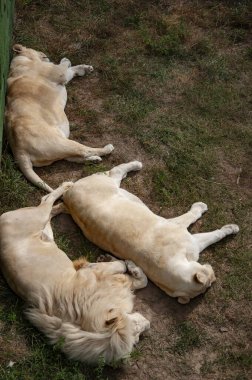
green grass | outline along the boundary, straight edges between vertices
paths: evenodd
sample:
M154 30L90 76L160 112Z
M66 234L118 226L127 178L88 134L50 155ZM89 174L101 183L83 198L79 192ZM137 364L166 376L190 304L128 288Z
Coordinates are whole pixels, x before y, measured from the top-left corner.
M95 164L91 163L85 164L84 168L83 169L85 173L85 177L86 176L101 172L105 172L109 170L110 169L107 163L103 162L101 163Z
M228 257L228 260L232 269L231 269L229 274L225 277L223 282L224 284L224 296L229 299L230 298L234 299L238 301L243 297L250 302L252 299L252 285L251 280L252 272L251 253L249 250L243 249L242 254L237 250L233 252L232 251L232 255Z
M140 121L148 115L155 107L154 102L150 100L143 94L137 91L133 91L129 92L123 95L118 94L110 97L106 103L106 110L116 114L116 118L118 121L126 123L134 128L136 122Z
M63 232L57 224L57 216L52 223L52 228L54 232L54 237L55 241L59 248L65 252L70 258L72 260L78 259L80 256L84 256L91 262L95 262L98 256L103 253L99 248L95 246L83 236L82 232L77 227L75 231L67 231Z
M5 285L0 277L0 313L1 333L3 348L5 345L7 349L3 353L0 349L0 378L3 380L12 380L16 379L25 380L45 380L45 373L48 380L68 380L69 378L77 380L93 380L95 375L97 379L104 380L103 376L104 364L99 362L97 366L92 367L68 360L60 351L60 342L53 346L49 346L46 338L35 329L24 319L23 312L25 308L23 304ZM17 338L23 342L22 347L26 347L24 351L16 351ZM6 366L10 360L15 362L13 367L9 368Z
M212 55L212 56L204 59L200 59L198 62L199 67L202 74L203 79L205 80L217 82L218 81L223 81L224 83L231 79L236 73L234 73L229 65L225 56L221 55Z
M12 157L8 154L4 153L2 157L2 163L0 175L0 182L1 194L0 209L1 213L15 209L17 207L22 207L29 206L27 202L33 195L36 192L33 186L31 185L24 179L22 174L17 169Z
M177 326L177 331L178 337L173 347L173 351L177 354L182 355L191 350L200 347L202 343L202 333L201 333L189 322L185 322Z
M65 252L68 252L71 245L71 241L67 234L65 234L61 232L56 231L56 234L55 232L54 237L55 241L59 248Z
M225 372L226 370L233 371L233 374L238 367L240 372L230 376L230 379L236 379L249 380L252 366L252 351L247 349L241 349L238 351L230 350L228 347L225 351L223 350L215 364L220 368L220 370Z
M36 341L33 342L31 352L29 356L22 360L22 359L11 368L7 368L3 366L0 366L0 378L4 380L12 380L16 379L25 380L34 380L32 379L44 380L46 372L46 378L52 380L67 380L70 378L76 380L84 380L93 379L92 374L94 369L90 368L89 371L86 366L84 368L81 364L68 361L60 352L52 348L49 348L45 341L41 337L39 340L36 336ZM102 377L98 377L96 378L102 379Z
M170 27L161 19L156 21L156 35L153 33L144 25L141 26L141 35L147 52L151 55L164 57L169 60L175 57L179 58L185 56L185 51L183 47L183 42L185 41L185 37L187 33L185 26L181 23Z
M89 126L93 126L97 123L98 119L98 115L96 111L92 109L85 108L80 110L79 111L79 115L83 117L84 119L85 124Z
M135 349L131 352L130 357L134 360L138 359L141 355L141 351L139 349Z

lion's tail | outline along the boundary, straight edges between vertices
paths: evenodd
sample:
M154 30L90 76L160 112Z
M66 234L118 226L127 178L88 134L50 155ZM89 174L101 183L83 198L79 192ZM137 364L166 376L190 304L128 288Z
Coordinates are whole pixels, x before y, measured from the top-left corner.
M65 322L55 316L50 316L42 312L38 308L27 309L26 314L27 318L40 330L49 338L51 343L54 344L58 342L61 350L71 359L92 363L98 362L99 358L103 357L106 363L126 357L131 351L133 347L134 341L133 335L130 331L130 327L129 322L125 321L112 324L107 332L88 332L81 329L80 326L72 324L71 322Z
M20 154L16 159L20 169L28 180L36 186L48 192L52 192L54 190L50 187L34 172L33 167L31 160L29 156L25 154Z

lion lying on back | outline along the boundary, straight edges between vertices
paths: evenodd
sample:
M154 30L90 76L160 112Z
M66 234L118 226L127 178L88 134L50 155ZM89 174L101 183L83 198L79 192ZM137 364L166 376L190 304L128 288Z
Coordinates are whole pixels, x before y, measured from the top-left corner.
M129 171L141 169L142 165L138 160L117 166L108 172L95 174L77 181L65 194L63 198L68 210L87 238L103 249L122 259L129 259L136 263L152 281L169 295L177 298L180 303L188 303L190 299L204 292L216 280L212 267L207 264L201 265L198 261L200 252L210 245L222 239L227 235L236 233L240 230L237 225L232 224L224 226L218 230L206 233L190 234L187 229L194 222L207 210L207 206L201 202L194 203L189 211L184 215L171 219L166 219L153 213L144 205L140 199L120 187L121 180L125 177Z
M60 339L62 351L70 358L90 362L97 362L102 355L107 363L129 355L140 334L149 327L149 322L140 313L132 313L134 296L132 290L147 286L147 279L141 269L135 266L133 262L116 261L105 263L94 263L90 264L84 259L77 260L74 265L64 252L59 249L54 241L53 234L50 224L50 219L62 210L60 205L52 208L54 201L60 197L72 183L66 183L42 199L41 204L37 207L25 208L5 213L0 218L0 266L8 283L13 290L26 301L29 308L26 313L29 320L38 328L45 333L52 343L57 343Z
M82 76L93 71L93 67L84 64L71 67L71 62L65 58L61 60L59 65L54 64L47 58L45 54L25 47L21 45L14 45L13 50L17 54L12 61L8 81L6 115L7 135L15 158L21 170L28 180L37 186L49 192L53 190L48 185L44 183L34 171L33 166L45 166L62 159L81 163L86 160L97 161L101 160L100 156L109 154L114 148L110 143L103 148L91 148L69 139L69 123L64 110L67 100L66 84L75 76Z

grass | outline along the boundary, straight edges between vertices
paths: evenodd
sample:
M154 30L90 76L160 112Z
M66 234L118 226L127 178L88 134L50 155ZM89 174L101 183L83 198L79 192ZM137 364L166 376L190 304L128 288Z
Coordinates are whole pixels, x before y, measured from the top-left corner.
M99 255L103 253L99 248L95 246L85 238L77 226L73 231L62 230L57 224L57 216L52 223L52 227L54 231L54 237L55 241L61 250L67 253L71 260L77 259L81 256L85 256L90 262L94 262Z
M5 285L0 278L0 302L1 306L0 311L1 337L2 336L1 344L5 351L0 350L1 357L0 366L0 378L4 380L12 380L16 379L25 380L34 380L32 379L44 380L45 376L51 380L66 380L70 378L77 380L92 380L94 372L97 376L96 379L105 380L102 376L104 366L100 362L96 367L92 367L67 360L64 355L60 352L60 342L53 346L49 346L45 337L36 330L24 319L23 315L24 305L16 297ZM16 363L11 367L6 366L10 360Z
M139 349L135 349L131 352L130 357L134 360L138 360L136 359L140 358L141 354L142 354L140 350Z
M185 54L184 46L183 44L187 32L183 23L169 27L160 18L156 23L156 31L158 35L152 35L149 29L144 25L141 26L141 33L146 50L151 55L164 57L170 61L173 57L183 57Z
M249 370L252 366L252 351L239 352L235 352L231 351L228 350L227 352L223 353L220 359L219 360L219 364L223 367L234 367L238 366L245 370Z
M35 194L35 189L23 179L22 173L18 171L12 157L8 154L4 152L2 159L2 165L0 175L1 199L0 207L1 213L15 209L18 204L19 207L23 207L27 205L27 200Z
M153 110L155 106L151 100L147 99L144 95L137 91L126 92L124 95L115 95L110 97L106 104L106 111L112 112L116 114L116 120L123 122L134 127L135 123L144 118Z
M229 258L230 265L232 269L230 270L229 274L225 277L223 282L224 284L224 296L227 298L231 298L239 301L243 296L246 300L251 301L252 299L251 290L251 278L252 272L251 255L250 251L245 249L240 255L237 251L232 253L232 254Z
M100 172L105 172L109 170L110 169L108 165L105 163L101 163L95 164L89 163L84 167L85 175L91 175Z
M2 379L10 380L15 379L25 380L36 379L40 380L45 379L45 370L48 379L66 380L70 378L76 380L82 380L93 379L86 367L83 372L83 366L77 363L73 363L66 360L63 356L57 349L49 348L46 343L42 338L36 338L36 341L33 341L31 353L26 359L22 359L11 368L0 367L0 375ZM90 368L89 372L93 372L94 371Z
M96 111L91 109L85 108L80 110L79 111L80 116L84 116L83 117L86 125L91 126L95 125L96 124L98 120L98 116Z
M67 235L63 233L56 232L56 234L54 234L54 237L55 241L59 248L65 252L68 252L71 245L71 241Z
M78 80L70 87L68 112L71 116L73 138L83 136L83 123L88 132L88 137L93 133L99 143L106 139L115 140L115 152L101 164L80 166L81 176L107 170L113 165L136 156L144 162L144 171L126 181L124 186L132 191L163 216L176 216L187 210L194 201L205 201L210 210L191 231L207 231L231 222L237 223L242 231L234 238L229 238L207 250L200 260L213 264L218 281L208 293L183 308L168 298L163 305L161 298L154 302L153 336L142 341L140 350L133 351L130 363L137 363L140 372L136 374L125 374L123 369L108 370L102 362L94 369L68 361L56 348L48 347L44 338L27 324L22 315L23 305L1 279L0 310L1 345L6 349L0 349L0 379L69 379L91 379L135 377L166 378L194 379L201 374L213 378L250 379L251 354L246 347L250 338L243 333L250 330L248 304L251 299L251 262L250 258L251 238L249 228L251 217L251 122L250 118L251 86L251 1L230 2L218 1L200 2L193 0L186 2L173 1L164 7L162 2L100 0L37 2L17 0L17 15L15 29L15 41L46 52L55 62L67 55L75 65L81 62L93 64L97 71L86 81ZM1 193L1 212L38 203L42 193L27 183L17 169L9 154L5 151L0 175ZM85 253L93 261L100 251L85 239L78 230L67 230L56 217L53 226L57 244L73 258ZM92 95L91 99L79 97L86 87ZM228 332L225 336L219 332L219 327L228 325ZM191 359L197 354L197 369L196 373ZM6 363L12 359L17 363L11 368L7 368ZM94 107L98 99L99 108Z
M184 322L177 327L178 338L173 347L173 351L177 354L182 355L191 350L200 347L200 346L202 342L202 336L192 324L188 322Z

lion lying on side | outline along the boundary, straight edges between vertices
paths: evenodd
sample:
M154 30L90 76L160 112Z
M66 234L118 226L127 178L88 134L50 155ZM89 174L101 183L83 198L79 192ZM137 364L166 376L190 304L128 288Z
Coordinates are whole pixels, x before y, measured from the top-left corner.
M84 64L71 67L71 62L64 57L58 66L49 61L45 54L17 44L12 47L16 55L12 61L8 81L6 115L7 134L15 158L21 170L28 180L37 186L49 192L53 190L48 185L44 183L34 171L33 166L39 167L49 165L55 161L64 159L81 163L86 160L99 161L101 156L109 154L114 148L110 143L103 148L91 148L69 139L69 123L64 110L67 99L66 85L74 76L82 76L93 71L93 67Z
M5 213L0 218L0 265L7 282L14 291L27 302L29 308L26 313L29 320L38 328L45 333L53 344L62 339L61 348L69 358L90 362L96 362L102 355L107 363L122 358L128 355L139 338L140 333L149 328L149 322L140 313L132 313L133 305L133 298L132 289L138 289L146 286L147 280L141 269L137 267L131 262L117 261L105 263L98 263L90 264L84 259L77 260L74 265L64 252L59 249L54 241L49 219L61 211L60 205L52 208L53 204L69 187L70 183L66 183L42 199L41 204L37 207L25 208ZM125 274L127 268L130 275Z
M82 230L86 237L103 249L122 259L129 259L136 263L154 283L172 297L178 297L179 303L188 303L190 299L204 292L216 279L212 268L209 264L201 265L198 261L200 252L210 245L222 239L229 234L236 234L239 230L238 226L233 224L227 225L216 231L206 233L190 234L187 229L194 222L207 210L206 204L199 202L193 204L190 210L184 215L171 219L166 219L153 213L144 205L140 199L120 187L121 180L125 177L129 171L141 169L142 165L138 160L117 166L108 172L95 174L77 181L64 195L64 202L73 218Z

